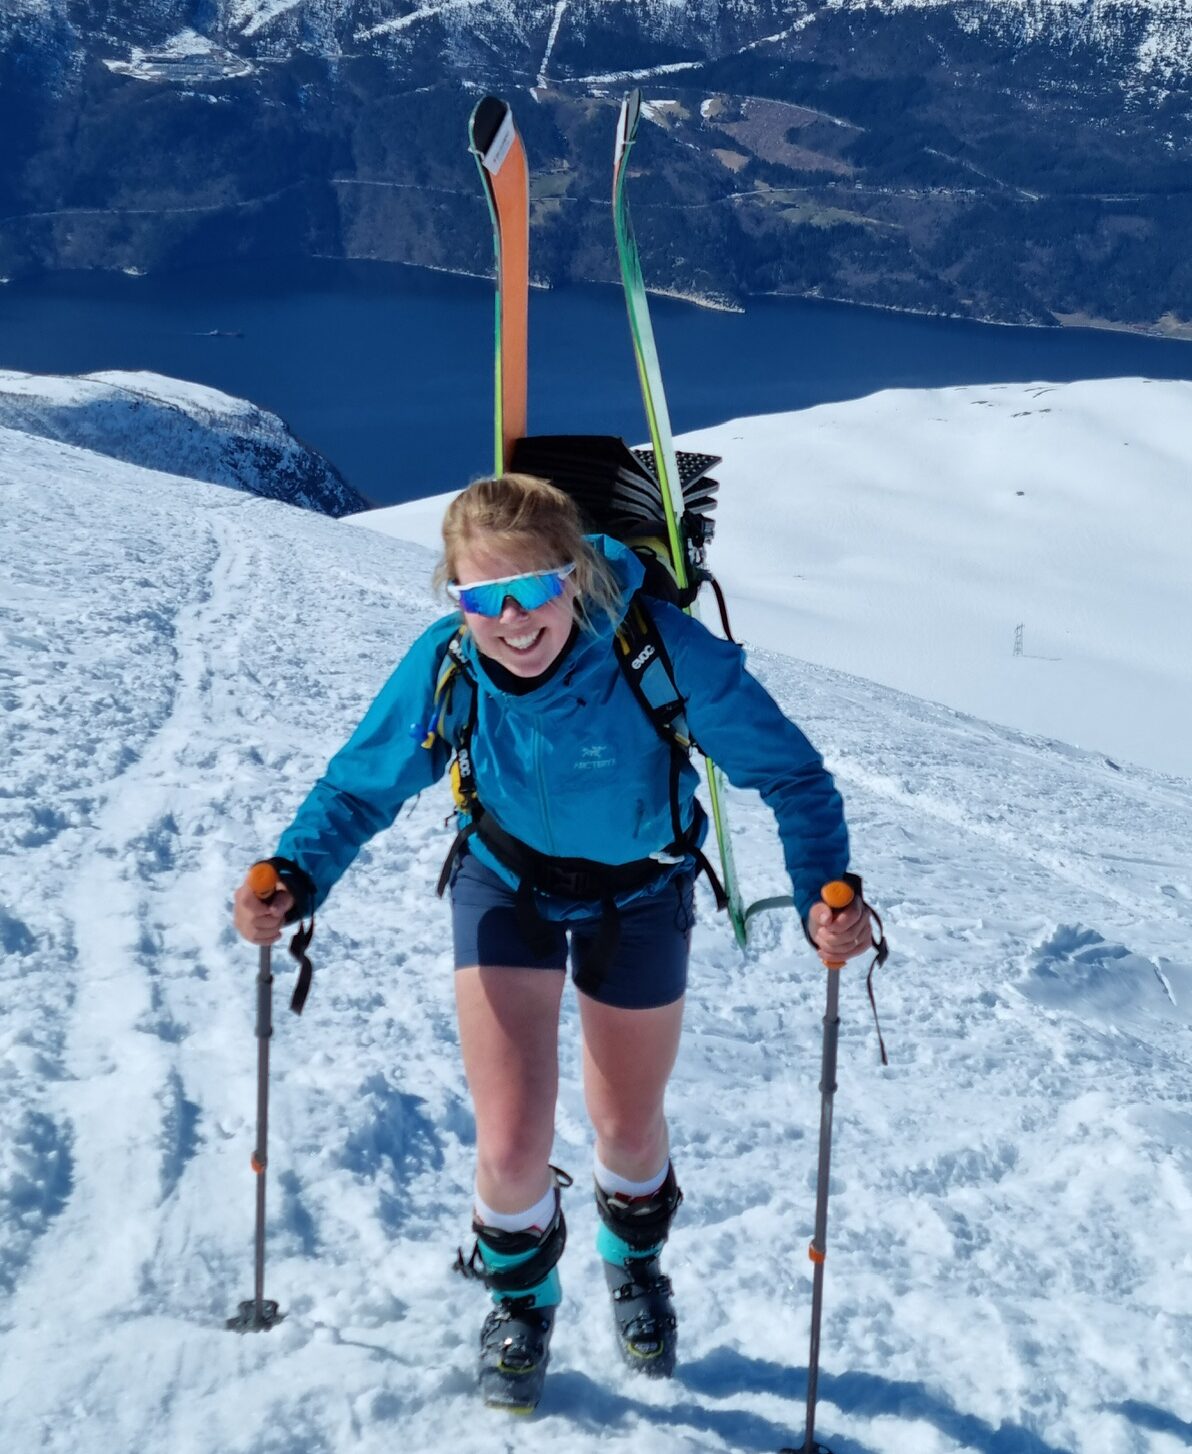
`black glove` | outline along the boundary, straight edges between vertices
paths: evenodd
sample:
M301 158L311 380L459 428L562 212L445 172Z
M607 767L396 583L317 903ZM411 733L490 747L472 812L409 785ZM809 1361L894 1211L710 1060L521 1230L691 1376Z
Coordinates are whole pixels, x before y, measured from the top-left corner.
M288 924L309 918L313 914L317 888L310 876L295 862L286 858L276 856L260 861L267 863L274 869L283 886L295 901L283 920Z

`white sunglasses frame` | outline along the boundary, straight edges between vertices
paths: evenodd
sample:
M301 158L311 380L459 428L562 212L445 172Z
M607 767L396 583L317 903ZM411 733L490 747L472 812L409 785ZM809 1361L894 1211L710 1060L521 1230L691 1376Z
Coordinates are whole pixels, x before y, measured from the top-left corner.
M563 579L571 576L576 569L576 562L572 561L558 567L519 571L513 574L502 577L464 583L456 581L449 581L446 586L447 593L452 600L459 603L463 591L489 586L506 584L525 578L546 575L555 575Z

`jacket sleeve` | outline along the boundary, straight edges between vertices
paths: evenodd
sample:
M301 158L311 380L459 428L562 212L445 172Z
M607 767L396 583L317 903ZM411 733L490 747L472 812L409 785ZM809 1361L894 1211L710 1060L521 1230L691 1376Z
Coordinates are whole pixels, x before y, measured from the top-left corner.
M849 847L842 800L816 749L746 668L744 651L670 605L650 603L672 661L676 686L685 700L688 725L699 746L718 764L735 786L757 790L775 815L796 905L804 923L825 882L838 878L848 869Z
M319 906L368 840L391 825L404 802L442 778L452 755L449 745L437 737L430 748L424 747L434 711L434 692L444 651L458 624L458 616L438 620L413 645L379 693L347 744L334 756L280 839L276 854L297 864L314 883L313 909Z

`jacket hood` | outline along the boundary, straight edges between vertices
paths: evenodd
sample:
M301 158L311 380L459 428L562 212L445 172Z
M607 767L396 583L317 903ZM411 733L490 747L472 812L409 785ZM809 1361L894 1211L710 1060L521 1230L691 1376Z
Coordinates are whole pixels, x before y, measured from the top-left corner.
M615 627L603 612L598 612L592 623L596 631L584 635L612 638L626 615L632 597L641 587L645 578L645 567L635 552L619 541L602 533L585 537L596 553L607 562L621 590Z

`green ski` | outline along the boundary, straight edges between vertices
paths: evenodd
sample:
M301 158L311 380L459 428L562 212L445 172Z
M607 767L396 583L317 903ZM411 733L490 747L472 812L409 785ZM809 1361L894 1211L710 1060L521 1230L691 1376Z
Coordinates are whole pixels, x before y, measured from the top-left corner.
M642 100L640 89L627 94L621 108L614 157L613 210L617 250L639 380L650 432L653 468L661 488L672 566L681 592L687 589L693 577L691 549L683 528L684 497L642 272L626 194L627 165L640 117ZM714 763L706 758L706 774L710 809L717 839L724 886L729 902L729 912L738 944L746 945L746 916L736 873L724 802L724 778ZM694 601L687 611L699 615Z

